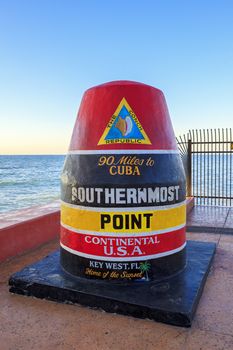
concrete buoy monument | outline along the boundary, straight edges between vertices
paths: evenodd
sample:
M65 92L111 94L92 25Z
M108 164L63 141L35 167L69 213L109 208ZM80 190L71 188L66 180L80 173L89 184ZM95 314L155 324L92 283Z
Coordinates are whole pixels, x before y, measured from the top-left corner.
M64 269L74 275L90 278L117 280L154 280L174 274L185 266L185 231L186 217L185 213L186 185L184 172L163 93L159 90L143 84L121 81L101 85L88 90L84 95L75 125L69 151L65 163L61 179L61 263Z
M75 124L69 149L61 176L61 216L60 251L53 253L41 261L13 275L10 280L11 292L23 294L65 302L78 303L101 308L109 312L114 312L146 318L182 326L190 326L204 285L215 250L215 244L209 243L186 241L186 180L164 95L160 90L144 84L128 81L116 81L97 86L86 91L83 97Z

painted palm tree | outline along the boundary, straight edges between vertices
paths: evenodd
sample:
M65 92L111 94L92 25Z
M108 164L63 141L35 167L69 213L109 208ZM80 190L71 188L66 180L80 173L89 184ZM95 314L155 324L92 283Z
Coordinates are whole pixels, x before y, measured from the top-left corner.
M151 266L151 264L147 261L143 262L141 262L140 265L140 269L145 275L145 277L147 281L149 280L148 271L150 270Z

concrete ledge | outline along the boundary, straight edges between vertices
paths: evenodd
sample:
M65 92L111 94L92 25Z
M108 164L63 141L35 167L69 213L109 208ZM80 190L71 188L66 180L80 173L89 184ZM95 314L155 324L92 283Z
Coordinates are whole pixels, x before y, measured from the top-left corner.
M187 197L186 200L186 215L188 215L192 210L194 206L194 197Z
M217 234L221 233L228 234L233 234L233 209L228 207L206 206L200 206L196 205L190 213L187 220L187 230L190 232L216 233Z
M194 232L199 233L197 232L205 233L226 234L233 234L233 229L231 228L224 228L226 227L221 228L217 228L205 226L193 226L187 225L186 227L188 232Z
M60 219L59 200L46 205L38 206L24 209L12 212L4 213L0 215L0 262L17 255L35 248L59 236L60 227Z

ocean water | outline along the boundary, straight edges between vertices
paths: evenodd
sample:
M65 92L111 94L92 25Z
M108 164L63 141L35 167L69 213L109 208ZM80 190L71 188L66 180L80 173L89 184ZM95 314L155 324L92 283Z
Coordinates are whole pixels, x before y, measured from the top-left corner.
M35 205L44 204L59 198L60 196L60 177L65 157L64 155L16 155L8 156L0 156L0 213L29 207Z
M65 157L64 155L34 155L18 156L0 156L0 213L24 208L37 205L48 203L60 197L60 177ZM193 194L195 195L224 197L233 198L233 153L229 155L205 155L197 157L195 154L192 159L192 176ZM197 198L195 204L210 205L231 205L233 200L225 199L214 199L210 200Z
M195 201L196 204L204 205L231 206L233 202L233 153L207 154L200 153L202 154L192 154L192 194L198 197Z

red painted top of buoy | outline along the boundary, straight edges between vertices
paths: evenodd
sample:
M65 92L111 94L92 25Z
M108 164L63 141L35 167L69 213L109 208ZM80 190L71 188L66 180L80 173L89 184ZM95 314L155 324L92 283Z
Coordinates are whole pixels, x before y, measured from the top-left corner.
M84 93L75 124L69 150L109 150L132 149L177 150L176 142L166 102L162 91L149 85L131 81L113 81L89 89ZM119 105L123 106L125 100L129 111L129 105L133 113L126 119L118 118L118 134L122 133L123 137L114 143L113 136L113 130L108 134L109 129L106 129L112 117L116 111L120 109ZM150 141L143 143L130 143L124 141L127 140L134 140L131 132L134 123L143 129L143 137ZM106 137L110 139L109 143L104 144Z

